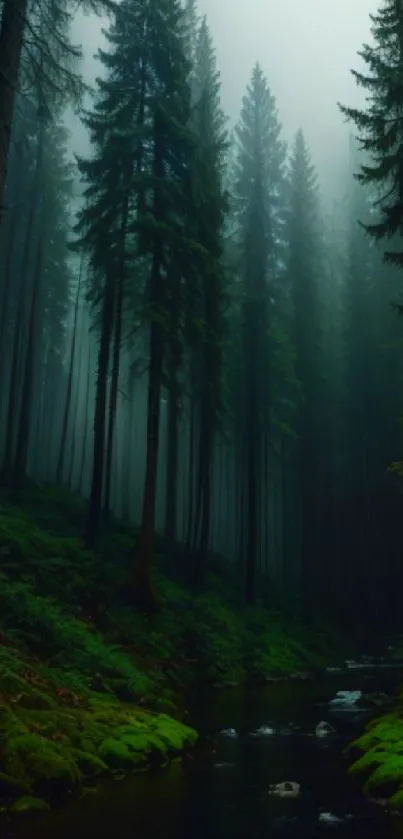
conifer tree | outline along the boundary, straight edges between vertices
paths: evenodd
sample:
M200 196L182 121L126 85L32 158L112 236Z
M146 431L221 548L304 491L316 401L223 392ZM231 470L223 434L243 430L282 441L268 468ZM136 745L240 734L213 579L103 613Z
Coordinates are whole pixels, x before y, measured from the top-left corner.
M379 214L378 220L366 221L364 226L367 232L377 240L389 240L403 235L403 140L400 128L403 116L403 0L383 0L377 14L371 15L373 44L364 46L359 54L366 64L367 74L352 71L357 84L366 92L367 107L359 109L340 106L342 113L356 125L360 148L366 152L366 161L361 165L357 178L361 184L373 184L377 192L375 203ZM384 257L387 262L403 266L403 253L400 241L394 241L395 247L385 250Z
M183 4L184 14L184 25L185 47L186 54L191 66L191 73L190 77L193 81L193 70L196 59L196 53L198 36L200 25L198 10L198 4L197 0L184 0Z
M111 49L107 52L100 49L98 54L107 71L107 79L97 81L97 95L93 112L85 115L84 121L90 132L94 153L90 159L78 159L79 170L85 182L84 203L76 227L79 238L76 246L88 252L90 256L91 281L89 296L95 311L100 307L98 324L100 331L94 424L93 466L89 512L86 530L86 545L93 546L96 540L100 521L105 478L105 451L107 427L108 375L117 304L119 313L128 262L132 259L134 226L145 210L143 181L146 175L143 169L147 136L145 130L145 100L147 84L145 31L148 23L146 3L126 1L120 5L114 23L106 35ZM114 361L115 379L119 373L119 352ZM133 231L128 245L129 230ZM143 277L140 269L137 277Z
M118 281L123 283L130 262L130 275L138 286L135 298L142 311L143 327L148 330L148 360L147 449L142 521L136 568L136 599L148 610L155 605L150 575L154 533L160 422L160 403L165 371L166 348L183 319L179 310L173 327L171 312L173 305L181 305L175 293L176 276L185 277L186 255L191 247L187 236L189 159L194 143L188 127L190 112L189 66L184 54L182 9L178 0L146 3L142 0L124 0L118 10L114 26L109 34L110 52L100 54L108 73L105 81L98 81L100 94L94 113L87 118L97 152L95 159L80 162L80 168L87 181L86 203L77 228L81 235L80 246L89 249L94 278L92 296L101 306L101 325L94 432L94 467L86 544L93 543L96 535L104 481L104 453L106 426L107 382L113 328L119 292Z
M24 74L25 80L35 87L40 84L43 90L48 89L53 99L58 94L64 99L67 92L74 97L80 96L83 86L81 77L73 65L82 52L71 44L69 36L69 29L73 14L79 7L97 11L114 9L113 0L39 0L33 4L28 0L4 0L0 9L0 221L3 211L4 195L11 135L18 87Z
M195 576L199 583L204 573L210 536L211 500L211 476L214 436L218 429L222 403L221 386L225 293L225 275L223 265L223 229L227 200L223 185L227 146L226 121L221 109L220 94L220 80L216 65L215 51L206 18L202 20L197 40L193 79L193 99L192 124L197 140L197 148L193 160L192 178L195 197L192 225L192 237L203 247L203 252L209 256L199 264L198 278L200 307L192 316L203 325L194 336L193 351L197 358L193 360L197 376L197 384L193 383L192 397L198 410L198 441L196 463L196 498L193 547L196 559Z
M244 546L246 579L245 594L247 602L252 603L256 595L256 576L261 555L262 489L265 439L269 426L269 405L270 395L269 366L270 297L279 269L279 254L284 237L283 224L284 169L286 149L280 138L281 127L278 118L275 100L269 89L261 68L256 64L243 104L240 122L237 128L237 156L235 168L234 200L238 231L240 273L242 294L241 313L243 341L243 384L242 388L244 456L245 471L244 476L245 541Z
M291 290L293 305L293 312L291 333L296 354L295 367L300 393L294 427L297 435L297 469L301 515L300 556L303 579L309 579L309 590L314 597L315 584L320 578L318 564L320 560L319 533L318 523L319 519L321 474L320 466L321 432L321 373L319 362L321 348L319 290L319 250L318 201L316 175L310 159L303 134L301 129L296 136L290 163L287 238L287 277Z

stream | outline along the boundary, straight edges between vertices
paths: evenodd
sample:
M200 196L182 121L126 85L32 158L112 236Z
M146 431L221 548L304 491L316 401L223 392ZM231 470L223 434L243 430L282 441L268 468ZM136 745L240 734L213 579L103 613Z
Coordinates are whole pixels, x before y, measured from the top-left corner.
M189 720L202 734L215 739L215 754L208 747L194 758L172 763L169 768L152 774L142 774L119 781L104 781L98 794L87 795L59 811L22 819L1 831L2 839L79 839L83 837L126 839L241 839L257 837L296 839L320 839L327 836L342 839L390 839L403 835L403 821L397 816L388 816L379 805L367 801L362 795L359 783L347 775L343 748L361 732L366 720L380 712L359 709L351 702L331 703L339 691L385 692L392 695L403 680L403 667L372 666L327 673L322 680L273 682L256 689L231 688L196 697L188 703ZM269 793L269 787L285 781L301 784L300 796L296 798L281 798ZM328 721L336 732L321 739L312 734L319 721Z

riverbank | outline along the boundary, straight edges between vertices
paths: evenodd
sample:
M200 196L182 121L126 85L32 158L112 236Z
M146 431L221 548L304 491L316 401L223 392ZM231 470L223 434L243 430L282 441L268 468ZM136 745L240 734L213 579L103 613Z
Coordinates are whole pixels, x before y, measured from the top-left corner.
M125 839L140 836L144 839L180 839L214 837L218 839L243 839L247 836L259 836L266 839L324 839L326 834L336 839L390 839L401 836L402 821L364 797L359 783L347 775L347 762L342 750L359 734L372 709L337 706L333 701L340 691L362 693L363 705L366 697L380 697L382 690L393 696L403 670L375 666L364 669L347 667L326 673L323 678L291 681L287 679L264 685L250 685L205 692L194 691L188 700L189 719L201 735L201 747L193 750L188 759L173 762L163 771L130 774L117 782L114 777L101 778L97 786L98 795L74 796L67 806L55 808L50 812L23 818L0 817L0 835L6 839L68 839L72 836ZM296 798L269 794L270 789L285 782L299 785L300 793ZM330 721L335 731L327 737L314 736L320 720Z
M161 612L152 620L135 613L123 596L132 575L137 533L118 523L102 536L102 548L96 553L84 551L80 539L85 511L82 500L57 491L31 488L10 503L9 497L0 503L0 806L19 812L47 807L75 787L90 788L99 776L110 773L125 773L167 762L197 742L197 733L184 724L184 696L195 685L222 685L240 683L246 679L261 681L298 675L321 667L346 654L339 637L324 626L307 629L291 615L263 606L245 609L237 591L216 566L204 593L197 594L168 572L171 560L161 545L154 579L162 602Z
M353 760L349 770L350 774L358 777L362 781L364 793L382 806L390 810L403 811L403 692L400 688L391 703L386 700L384 712L369 722L360 737L348 746L347 753ZM391 662L395 661L403 662L403 639L400 639L393 648L389 649L388 658Z

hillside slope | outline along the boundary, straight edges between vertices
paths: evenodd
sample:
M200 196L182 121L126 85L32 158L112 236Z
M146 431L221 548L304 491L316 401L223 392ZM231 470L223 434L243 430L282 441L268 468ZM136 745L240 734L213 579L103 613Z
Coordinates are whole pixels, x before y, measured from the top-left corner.
M155 576L163 607L153 620L135 613L123 596L131 573L137 534L119 524L102 538L102 549L96 554L83 550L80 539L84 502L55 490L31 490L18 498L18 504L3 500L0 507L0 806L18 811L45 806L76 785L91 784L100 775L110 772L126 772L165 762L197 741L197 733L183 723L185 693L196 684L205 686L285 676L319 667L338 654L336 645L323 627L316 632L306 630L296 619L261 607L244 609L236 591L218 575L210 575L208 590L199 595L157 570ZM157 567L170 565L162 550Z

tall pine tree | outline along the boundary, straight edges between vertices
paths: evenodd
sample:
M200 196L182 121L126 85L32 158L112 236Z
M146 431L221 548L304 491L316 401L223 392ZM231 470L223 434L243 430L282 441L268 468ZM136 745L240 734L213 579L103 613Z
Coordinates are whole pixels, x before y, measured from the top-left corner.
M300 515L300 557L303 580L309 580L305 588L313 597L320 579L319 564L321 557L318 523L321 493L320 451L324 448L321 444L321 396L320 387L321 371L319 365L321 344L318 282L319 278L318 227L318 200L316 178L302 131L298 131L290 162L289 183L287 273L293 299L293 315L292 334L296 355L296 373L300 390L300 397L295 423L297 438L297 478L299 485Z
M243 104L240 122L236 130L237 146L234 192L239 258L243 352L243 383L240 391L243 408L243 421L244 475L243 482L245 585L245 595L248 603L252 603L256 595L256 574L259 568L262 551L261 533L263 500L265 442L269 427L270 388L269 375L270 364L269 345L271 295L279 270L280 247L283 240L283 223L284 171L286 148L280 137L281 127L278 118L275 100L269 89L261 68L256 64Z
M360 54L367 67L367 74L352 71L357 84L365 90L367 105L365 109L356 109L340 106L342 113L357 126L359 145L367 154L366 162L361 165L357 178L363 184L373 184L377 189L376 205L380 216L379 220L367 221L364 226L367 232L377 240L394 240L392 249L385 250L384 259L390 263L403 266L403 253L400 240L403 233L403 139L401 129L403 114L403 0L383 0L378 13L371 15L373 44L364 46Z

